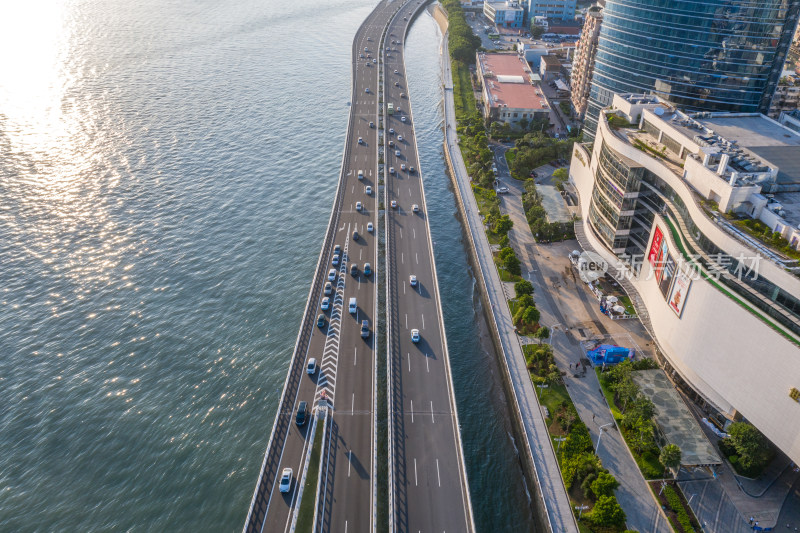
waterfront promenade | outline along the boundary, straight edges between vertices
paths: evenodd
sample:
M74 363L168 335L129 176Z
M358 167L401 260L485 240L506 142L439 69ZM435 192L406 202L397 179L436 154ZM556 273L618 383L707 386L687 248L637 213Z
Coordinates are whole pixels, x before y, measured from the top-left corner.
M494 265L492 254L471 188L470 180L458 144L454 105L452 76L445 33L441 52L444 82L445 138L447 156L456 185L456 192L464 215L470 242L477 260L476 273L490 303L490 324L502 347L502 355L511 383L513 399L510 409L518 409L524 431L523 453L529 456L534 466L535 476L534 482L538 484L541 506L545 509L550 529L555 532L578 532L578 527L574 517L542 412L526 366L519 338L514 331L514 327L501 280Z

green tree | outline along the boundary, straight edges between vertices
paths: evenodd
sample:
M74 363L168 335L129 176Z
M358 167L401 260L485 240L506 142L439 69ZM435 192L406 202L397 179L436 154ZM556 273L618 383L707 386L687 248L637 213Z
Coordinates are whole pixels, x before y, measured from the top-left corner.
M494 230L497 234L501 235L505 235L512 229L513 225L509 215L502 215L496 221Z
M540 342L545 339L547 339L550 335L550 331L548 327L543 326L539 328L538 328L534 334L534 337L540 341Z
M539 39L544 34L545 30L546 29L542 26L534 23L532 23L530 29L531 37L534 39Z
M598 498L602 496L612 496L615 489L619 486L619 482L614 477L614 476L607 472L601 471L590 485L591 490L595 498Z
M772 454L771 445L755 426L745 422L735 422L730 425L728 431L729 435L728 439L736 451L739 456L739 461L744 468L748 469L765 465L769 460Z
M555 170L552 175L553 178L561 180L568 179L568 172L567 168L563 167L562 167Z
M534 288L531 282L523 279L515 283L514 288L517 299L523 295L532 295L534 292Z
M529 325L537 324L540 318L540 313L538 309L534 306L530 306L526 308L522 318L525 323Z
M534 305L533 297L529 294L524 294L518 297L517 300L518 308L525 308Z
M659 456L659 460L664 467L669 468L673 473L677 474L677 469L680 465L682 453L679 447L674 444L666 444L661 450Z
M501 261L507 259L505 258L509 256L516 255L515 254L514 250L510 247L504 247L506 248L501 248L498 253L498 256Z
M551 364L548 369L548 372L545 378L548 384L553 385L557 384L561 378L560 372L555 364Z
M599 496L589 516L590 519L594 524L602 526L617 526L621 527L625 524L626 516L615 496Z
M651 420L638 419L627 434L630 445L639 453L645 450L652 448L655 444L655 429Z
M516 254L513 253L508 255L503 258L503 267L510 273L514 275L521 275L521 266L520 261Z

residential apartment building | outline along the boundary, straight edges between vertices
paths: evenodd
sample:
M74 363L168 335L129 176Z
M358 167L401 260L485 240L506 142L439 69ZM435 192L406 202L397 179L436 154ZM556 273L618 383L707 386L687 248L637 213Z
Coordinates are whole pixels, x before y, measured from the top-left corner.
M686 111L768 112L771 97L777 86L800 13L800 0L712 0L701 2L683 0L667 2L663 0L607 0L599 37L584 130L585 137L591 139L595 131L600 110L609 105L614 93L637 93L652 92L668 99Z
M482 53L478 52L476 61L478 77L482 85L481 90L484 113L484 117L492 121L502 122L517 127L523 121L528 122L537 118L549 118L551 110L540 87L534 84L533 73L524 59L516 54Z
M578 43L573 61L573 65L570 82L572 91L571 100L574 109L580 120L584 117L587 108L595 57L597 49L599 34L602 23L602 12L603 8L599 5L595 5L588 8L580 39Z
M524 24L525 11L517 1L509 0L498 2L491 2L487 0L484 3L483 11L488 20L499 27L516 28L522 28Z
M775 91L773 95L768 115L772 118L776 119L780 117L783 112L790 112L796 110L800 107L800 83L785 81L781 81Z
M593 144L575 145L569 175L578 192L586 244L626 275L631 294L663 357L662 363L684 391L693 396L724 431L730 420L748 419L795 462L800 462L800 317L800 267L795 252L800 242L800 135L763 115L754 113L686 113L654 95L615 95L610 108L601 111Z

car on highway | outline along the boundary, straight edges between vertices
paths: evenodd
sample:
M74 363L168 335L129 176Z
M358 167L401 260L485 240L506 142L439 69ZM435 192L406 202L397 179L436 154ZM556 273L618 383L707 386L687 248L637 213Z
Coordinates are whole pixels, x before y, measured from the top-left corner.
M406 98L406 93L402 92L401 91L400 97L402 98Z
M321 313L320 313L317 318L317 325L320 329L324 327L326 322L325 315Z
M392 134L392 136L395 132L396 131L392 128L389 129L389 134Z
M365 93L369 94L368 93L370 92L369 88L365 88Z
M326 296L331 294L332 292L332 286L331 282L326 282L325 286L324 287L324 293Z
M409 280L410 286L415 287L416 287L418 282L417 279L416 275L411 274Z
M354 230L352 234L352 236L354 241L358 241L359 237L358 231L356 230Z
M412 210L414 213L418 213L420 210L419 205L417 204L413 204L412 206Z
M400 73L399 72L396 68L394 71L394 75L395 73L396 75Z
M369 123L369 127L372 128L376 127L375 126L373 121L370 121Z
M328 280L330 281L334 281L336 278L336 269L331 268L329 271L328 276Z
M288 493L291 487L293 475L293 470L287 467L283 469L279 485L279 491L282 493Z
M372 194L372 187L370 186L366 186L365 189L365 194L369 195L368 196Z
M375 65L377 63L377 59L372 59L372 61Z
M400 157L401 153L402 152L398 149L396 150L395 151L395 155L396 157Z
M392 200L391 203L391 207L395 209L396 209L398 205L396 200Z
M368 49L366 46L364 49L365 54L367 51L368 53Z
M398 87L399 89L400 85L399 82L395 82L395 87Z
M332 260L332 265L334 266L338 266L340 259L340 255L338 254L334 254Z
M298 405L296 416L296 424L301 427L305 424L307 417L307 401L301 401Z
M308 375L313 375L315 374L317 370L317 366L316 359L314 358L310 358L307 365L307 369L306 370Z
M414 166L410 166L409 169L409 173L413 173L415 172L415 168Z
M398 135L398 140L399 142L403 142L403 137L402 135Z
M364 275L367 276L371 275L372 271L371 272L371 267L370 263L365 263L363 269Z
M418 329L412 329L411 332L411 338L412 342L417 343L419 342L420 338L420 334Z
M501 186L497 188L496 193L499 194L505 194L509 192L509 188L504 186Z
M352 263L350 267L350 274L353 276L357 276L358 274L358 268L357 263Z
M362 210L362 203L359 201L358 202L357 200L355 208L357 212Z
M389 140L388 142L388 146L390 147L394 147L394 142L393 140Z
M403 164L401 164L401 169L402 171L406 171L406 166L403 162Z
M395 171L394 167L390 167L389 169L389 173L394 175Z
M363 180L364 179L364 175L363 170L358 170L358 178L359 180Z
M407 120L405 116L401 116L401 122L405 123Z
M364 58L364 54L362 53L360 53L359 56L359 58L363 59Z
M357 313L358 306L357 305L357 298L355 297L351 297L349 301L349 304L348 309L349 313L353 314Z
M330 298L326 296L321 301L321 302L320 306L322 310L328 310L330 307Z
M341 254L341 245L337 244L334 248L334 254Z
M366 320L362 320L360 334L362 338L366 338L369 337L370 333L369 326L369 321L365 319Z
M374 231L374 226L372 222L369 222L367 225L367 231L371 233Z
M362 137L358 137L358 144L364 144L363 138Z

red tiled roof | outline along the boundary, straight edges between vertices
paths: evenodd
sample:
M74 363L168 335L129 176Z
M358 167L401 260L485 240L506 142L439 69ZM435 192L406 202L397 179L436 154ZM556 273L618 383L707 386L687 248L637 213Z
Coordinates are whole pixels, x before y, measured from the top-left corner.
M492 73L496 77L484 78L483 82L492 98L492 106L496 107L504 103L508 108L530 109L549 109L544 96L540 88L531 85L529 73L525 71L525 66L517 54L482 54L480 60L484 73ZM522 76L525 83L509 83L497 81L496 76Z

